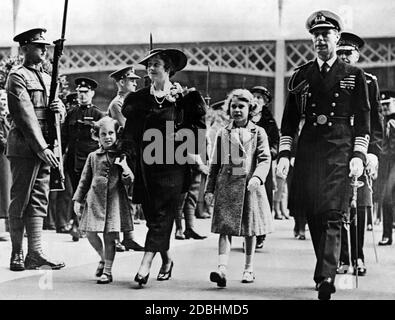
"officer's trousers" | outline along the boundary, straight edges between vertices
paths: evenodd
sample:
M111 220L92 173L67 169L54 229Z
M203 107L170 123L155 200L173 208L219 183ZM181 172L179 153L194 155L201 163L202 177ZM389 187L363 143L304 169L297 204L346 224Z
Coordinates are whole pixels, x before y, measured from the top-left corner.
M314 275L314 281L318 283L327 278L331 278L331 281L334 281L336 275L336 271L339 259L341 246L341 230L343 219L343 212L335 210L332 210L321 213L323 214L307 214L307 221L313 244L316 257L316 263Z
M9 210L9 216L14 218L33 217L46 217L47 213L49 196L50 166L46 164L38 158L29 158L9 157L10 163L12 179L11 192L11 198Z

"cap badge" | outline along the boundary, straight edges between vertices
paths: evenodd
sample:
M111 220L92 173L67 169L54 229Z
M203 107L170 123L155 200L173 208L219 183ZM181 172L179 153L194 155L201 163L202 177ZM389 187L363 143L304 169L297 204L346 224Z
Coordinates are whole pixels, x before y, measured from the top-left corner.
M325 16L320 13L319 13L315 19L315 21L316 23L321 22L325 22L326 20Z

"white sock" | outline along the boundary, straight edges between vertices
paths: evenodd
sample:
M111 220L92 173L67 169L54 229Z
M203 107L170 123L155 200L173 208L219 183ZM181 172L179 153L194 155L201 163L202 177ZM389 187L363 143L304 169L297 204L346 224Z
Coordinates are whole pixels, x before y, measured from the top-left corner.
M103 273L105 273L109 275L113 274L112 273L112 267L113 261L111 260L105 260L104 268Z
M245 255L245 266L244 270L247 271L252 272L253 270L253 259L254 255Z
M222 274L226 274L227 267L229 256L226 254L220 254L218 257L218 271L224 273Z

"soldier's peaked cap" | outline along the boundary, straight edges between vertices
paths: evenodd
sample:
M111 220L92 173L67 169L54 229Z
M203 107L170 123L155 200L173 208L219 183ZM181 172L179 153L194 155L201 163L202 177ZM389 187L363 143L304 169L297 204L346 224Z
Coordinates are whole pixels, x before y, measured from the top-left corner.
M319 28L323 28L334 29L338 30L340 32L343 28L343 23L341 18L336 14L330 11L325 10L321 10L313 13L309 16L306 22L306 26L307 30L311 33L315 30Z
M44 28L35 28L23 32L17 35L13 38L13 41L18 42L22 47L22 45L31 44L39 44L50 45L50 43L45 39L43 35L47 30Z
M128 66L123 68L122 68L111 73L110 76L112 78L116 80L117 81L122 79L123 78L140 79L140 77L139 76L135 74L135 70L133 66Z
M76 78L74 82L75 82L77 92L78 91L86 91L90 89L92 90L96 89L98 85L96 81L92 79L85 77L79 77L81 78Z
M364 45L365 43L360 37L355 34L348 32L342 32L341 34L340 41L339 39L337 50L351 50L355 49L359 51Z

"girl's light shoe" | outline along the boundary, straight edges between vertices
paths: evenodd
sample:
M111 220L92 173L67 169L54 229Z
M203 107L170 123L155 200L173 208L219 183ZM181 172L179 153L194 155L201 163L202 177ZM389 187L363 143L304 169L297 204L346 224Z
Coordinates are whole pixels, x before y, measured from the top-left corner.
M245 283L253 283L255 278L254 272L250 271L245 271L243 272L242 281L240 282Z

